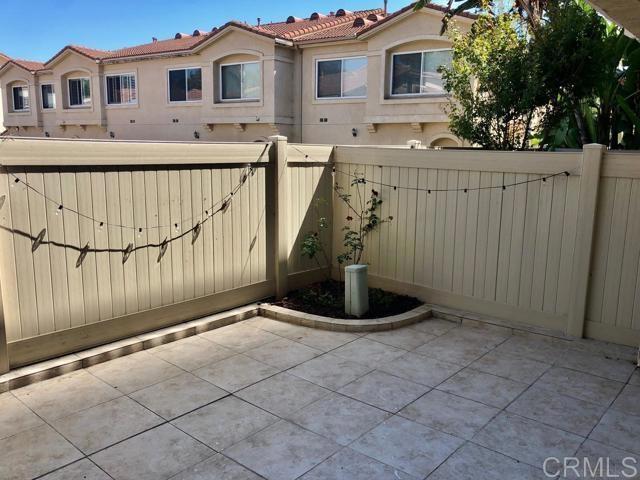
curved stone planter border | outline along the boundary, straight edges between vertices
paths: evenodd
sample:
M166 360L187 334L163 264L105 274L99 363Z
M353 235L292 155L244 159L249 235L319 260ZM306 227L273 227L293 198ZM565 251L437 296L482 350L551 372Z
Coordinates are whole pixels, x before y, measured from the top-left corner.
M260 315L273 319L287 322L313 328L335 331L354 332L366 332L390 330L413 324L432 317L432 310L430 306L422 305L402 314L382 318L361 320L347 319L338 319L311 314L278 306L267 304L260 304L259 309Z

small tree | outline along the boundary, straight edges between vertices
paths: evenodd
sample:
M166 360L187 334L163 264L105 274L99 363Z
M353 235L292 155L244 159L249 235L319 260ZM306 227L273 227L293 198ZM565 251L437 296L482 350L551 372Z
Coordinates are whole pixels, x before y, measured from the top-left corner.
M366 201L360 191L359 185L366 185L366 180L362 177L357 177L351 181L351 187L356 187L357 197L357 202L354 207L351 194L344 192L344 189L336 183L335 190L339 198L344 202L351 214L346 217L347 225L342 229L344 233L343 244L346 249L344 253L338 255L337 260L340 265L350 262L354 264L360 264L365 250L367 237L382 224L393 220L392 215L382 219L377 213L383 202L378 191L372 188L368 199Z
M360 191L360 185L366 185L366 179L359 176L351 181L351 187L356 187L357 201L354 206L353 196L345 191L338 183L334 184L334 189L339 199L344 202L350 212L346 219L347 225L341 229L344 233L343 246L347 249L342 253L336 256L336 260L340 266L349 262L356 264L361 263L366 246L366 238L382 224L393 220L392 216L382 218L377 214L383 202L378 191L372 188L368 200L364 198ZM322 237L322 232L328 230L330 225L326 217L320 216L317 225L318 229L307 233L303 239L301 247L301 256L315 260L321 268L320 256L323 256L330 273L331 265ZM314 205L315 209L324 199L318 199Z
M323 241L323 232L328 232L330 228L330 224L327 218L320 213L321 207L327 203L324 198L317 198L313 205L317 219L317 231L308 232L303 239L301 247L301 255L315 261L320 268L323 268L320 258L321 256L325 263L324 269L327 268L327 280L331 275L331 270L332 264Z

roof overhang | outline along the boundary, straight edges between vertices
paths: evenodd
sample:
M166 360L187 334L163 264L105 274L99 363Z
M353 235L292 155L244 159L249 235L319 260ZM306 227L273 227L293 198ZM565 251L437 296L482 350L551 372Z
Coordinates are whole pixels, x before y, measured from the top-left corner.
M38 72L31 70L27 69L27 68L20 64L10 59L10 60L5 63L1 66L0 67L0 76L1 76L12 67L15 67L30 74L30 75L34 75Z
M635 38L640 38L640 0L588 0L593 7L604 16L621 27L632 36Z
M414 14L425 14L437 17L441 19L444 17L444 12L433 8L426 7L415 11L413 7L414 3L396 13L398 14L393 14L366 29L356 36L359 39L367 39L388 28ZM453 20L463 23L470 24L474 22L476 18L471 18L467 16L456 15Z
M99 63L100 60L92 57L68 45L63 48L59 51L49 60L45 64L46 68L50 68L71 54L74 54L90 60L94 62Z

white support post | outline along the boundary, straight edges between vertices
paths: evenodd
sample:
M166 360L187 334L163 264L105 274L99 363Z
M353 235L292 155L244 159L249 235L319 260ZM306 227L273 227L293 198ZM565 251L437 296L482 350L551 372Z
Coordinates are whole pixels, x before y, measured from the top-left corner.
M273 185L273 196L267 198L267 202L273 202L269 209L273 212L274 220L274 270L276 289L276 298L281 300L288 292L288 222L290 209L289 188L289 177L287 163L287 137L281 136L272 136L268 138L273 144L272 153Z
M583 151L576 238L573 260L572 279L572 294L568 318L567 331L568 335L580 338L584 337L587 298L590 281L591 258L593 246L601 168L605 147L598 144L584 145Z
M8 351L8 346L5 325L4 311L2 297L2 287L0 282L0 374L8 372L10 368L9 362Z

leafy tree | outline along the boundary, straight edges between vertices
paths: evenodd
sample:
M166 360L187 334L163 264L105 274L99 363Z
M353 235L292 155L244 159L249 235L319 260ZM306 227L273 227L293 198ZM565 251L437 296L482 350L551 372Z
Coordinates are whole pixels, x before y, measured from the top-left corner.
M558 55L554 52L567 52L567 58L553 65L545 61L546 89L550 92L561 92L548 110L540 136L540 143L555 147L578 148L587 143L600 143L613 149L626 148L640 148L640 42L624 35L624 31L605 21L590 8L576 2L572 2L561 11L550 10L550 19L544 30L544 34L536 40L534 47L539 63L549 55ZM590 25L583 24L580 19L589 18ZM578 38L570 32L577 31L584 35ZM581 24L585 27L579 30L575 26Z
M447 109L450 120L449 128L456 135L470 142L490 149L509 150L526 148L540 95L540 90L535 69L531 68L527 37L518 28L517 20L513 14L503 14L495 16L482 14L473 25L469 33L463 34L455 28L450 30L453 41L453 56L451 66L441 68L445 90L453 97Z
M535 145L548 148L565 147L578 147L595 141L613 148L637 148L640 144L640 42L625 36L622 30L610 24L582 0L559 0L554 2L537 2L534 11L529 8L533 2L517 2L510 13L495 14L488 2L478 1L474 5L484 5L485 9L466 35L452 27L449 34L453 39L453 61L451 67L443 67L444 86L451 98L448 112L451 118L450 128L453 133L475 144L494 149L520 149ZM519 4L525 11L516 13Z

